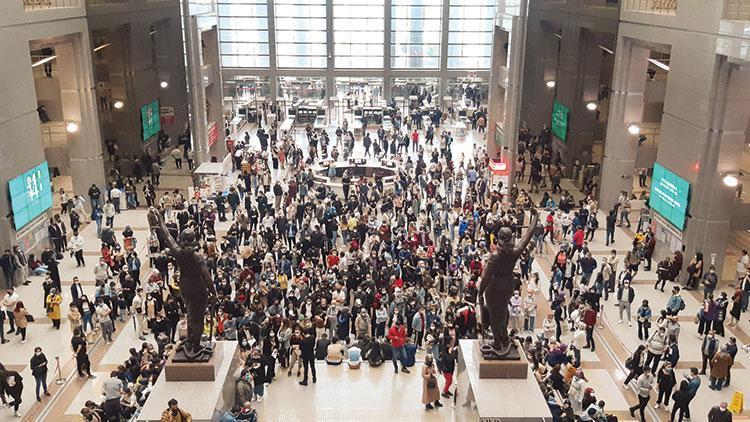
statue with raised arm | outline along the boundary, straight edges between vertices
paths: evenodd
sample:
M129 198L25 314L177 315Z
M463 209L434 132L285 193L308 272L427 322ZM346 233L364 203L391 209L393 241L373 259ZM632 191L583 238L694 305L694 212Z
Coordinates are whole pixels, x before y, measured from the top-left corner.
M184 229L180 234L177 241L172 237L166 227L162 217L158 211L151 209L148 214L148 221L150 226L167 245L166 253L175 259L180 275L180 294L186 306L187 320L187 338L183 344L181 349L185 357L178 360L189 361L206 361L213 352L210 342L206 345L200 344L204 329L204 319L209 301L215 298L216 292L206 265L204 258L198 253L199 247L195 231L191 228ZM178 355L174 356L177 361L180 351L178 346Z
M498 247L497 252L490 257L482 275L478 295L481 313L482 329L491 328L494 341L482 345L481 350L485 359L508 360L521 359L514 344L509 337L507 328L509 320L509 312L508 305L514 291L515 279L513 272L517 261L523 251L527 247L536 228L538 217L537 211L531 207L531 221L523 236L518 242L514 243L512 230L506 226L500 229L497 237Z

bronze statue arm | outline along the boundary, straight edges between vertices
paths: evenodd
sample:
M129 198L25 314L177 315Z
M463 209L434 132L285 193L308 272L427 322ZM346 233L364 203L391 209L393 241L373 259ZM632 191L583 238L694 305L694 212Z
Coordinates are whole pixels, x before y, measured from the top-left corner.
M531 216L531 220L527 229L523 236L514 248L513 253L516 256L520 255L529 243L535 231L538 220L538 212L533 206L530 210Z
M201 269L201 278L208 292L210 301L213 296L215 298L217 294L213 283L210 275L206 266L202 264Z
M175 240L171 235L167 229L164 221L160 214L155 210L150 210L147 215L147 218L151 229L161 232L162 236L167 244L167 247L171 250L178 250L179 246Z

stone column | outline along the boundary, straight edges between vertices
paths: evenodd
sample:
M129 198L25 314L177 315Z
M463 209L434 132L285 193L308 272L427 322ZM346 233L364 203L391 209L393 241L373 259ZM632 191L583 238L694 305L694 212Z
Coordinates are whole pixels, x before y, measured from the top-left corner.
M648 49L638 46L631 38L619 37L616 52L608 121L600 187L600 209L607 211L613 207L620 191L632 191L633 175L637 149L637 137L628 133L628 125L640 123L642 117L647 64L647 59L650 53Z
M583 165L591 162L591 148L593 144L596 112L587 109L586 104L591 101L595 102L597 98L603 51L598 48L598 42L595 36L590 31L580 28L577 22L569 28L564 28L557 75L556 88L557 100L570 108L569 123L567 137L565 142L562 156L568 170L568 174L572 174L572 164L575 158Z
M90 53L91 49L87 32L70 37L69 41L56 46L57 59L64 121L78 123L78 132L67 133L67 139L73 190L78 194L85 194L92 182L103 188L105 182L105 178L102 154L102 141L100 135L92 70L93 70Z

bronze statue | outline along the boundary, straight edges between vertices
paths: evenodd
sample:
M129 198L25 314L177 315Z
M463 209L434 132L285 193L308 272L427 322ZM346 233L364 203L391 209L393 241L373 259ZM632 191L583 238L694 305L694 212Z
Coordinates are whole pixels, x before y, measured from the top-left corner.
M532 207L530 211L531 215L531 220L527 229L520 241L514 245L513 240L513 233L509 227L502 227L499 231L497 238L498 248L497 253L491 256L483 272L478 295L479 304L482 314L482 327L483 331L489 325L492 331L493 337L492 343L482 344L481 350L485 358L490 359L507 360L520 359L515 346L508 335L507 327L509 320L508 303L514 291L515 279L513 272L518 258L529 243L538 223L538 212Z
M151 229L156 231L169 247L165 252L176 260L180 275L180 294L186 306L187 320L187 338L181 347L185 357L180 356L179 360L188 361L207 360L213 352L210 342L207 346L201 345L201 339L204 329L204 319L209 301L216 297L216 292L204 259L198 252L199 248L195 232L192 228L186 228L180 234L177 242L169 233L159 212L153 209L148 212L148 219ZM177 354L174 360L178 360Z

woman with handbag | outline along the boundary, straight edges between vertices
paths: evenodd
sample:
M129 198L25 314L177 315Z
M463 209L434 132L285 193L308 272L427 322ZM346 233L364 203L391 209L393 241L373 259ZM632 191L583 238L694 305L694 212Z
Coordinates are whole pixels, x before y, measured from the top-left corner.
M425 358L424 366L422 371L423 385L422 403L425 405L426 410L431 410L437 407L443 407L439 400L440 396L440 392L437 381L435 365L434 364L432 355L428 354Z
M23 301L17 301L13 313L14 318L16 327L16 335L21 335L22 343L26 343L26 331L29 320L33 321L33 319L24 306Z
M56 288L51 288L50 291L45 300L46 310L47 315L50 319L54 328L59 330L60 326L61 312L60 305L63 301L62 296L58 293Z

